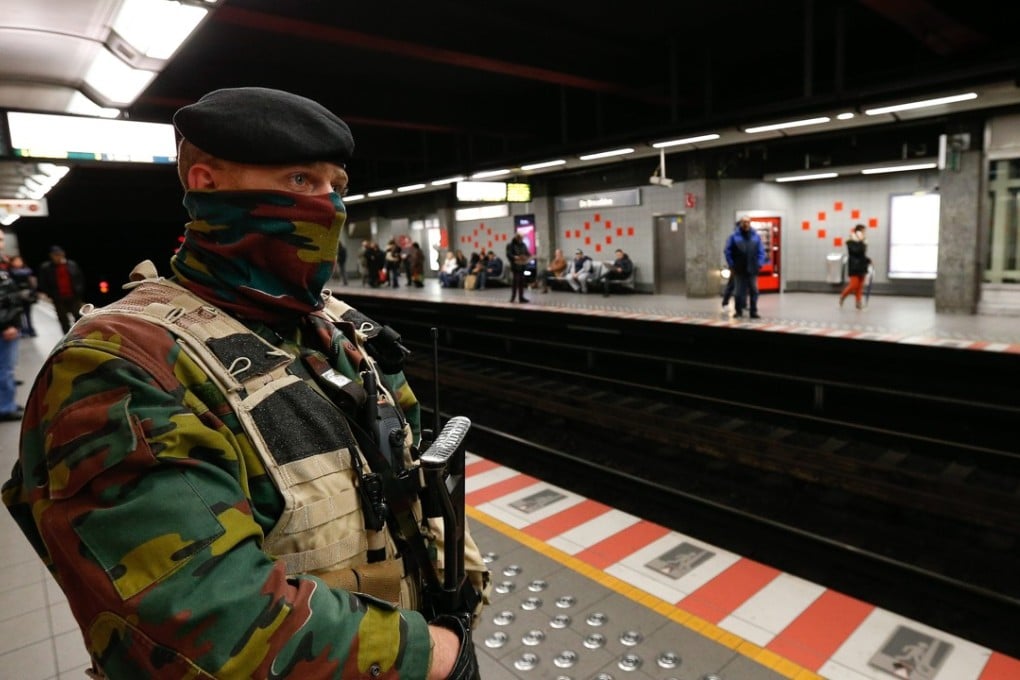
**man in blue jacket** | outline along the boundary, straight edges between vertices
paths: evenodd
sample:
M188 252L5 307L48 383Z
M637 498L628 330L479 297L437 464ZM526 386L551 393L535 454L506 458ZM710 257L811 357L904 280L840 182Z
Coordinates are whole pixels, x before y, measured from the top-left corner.
M751 319L760 318L757 309L759 293L757 279L758 272L767 259L760 236L751 226L751 219L745 216L740 219L737 226L728 239L724 250L727 263L735 280L735 318L741 318L750 298L749 309Z

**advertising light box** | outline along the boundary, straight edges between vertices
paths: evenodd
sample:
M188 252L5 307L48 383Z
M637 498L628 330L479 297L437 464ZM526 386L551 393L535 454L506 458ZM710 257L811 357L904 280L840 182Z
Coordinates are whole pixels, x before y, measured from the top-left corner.
M172 163L176 161L176 141L173 125L165 124L63 115L20 112L7 112L12 155L23 157L117 162Z
M507 196L507 185L503 182L475 181L462 181L456 183L456 196L459 201L468 202L501 202L506 200Z

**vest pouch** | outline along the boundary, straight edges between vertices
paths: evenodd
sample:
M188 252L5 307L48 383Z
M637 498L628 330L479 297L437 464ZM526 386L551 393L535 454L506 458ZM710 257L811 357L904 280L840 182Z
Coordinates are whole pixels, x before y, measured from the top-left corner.
M243 400L237 412L257 447L268 454L262 460L284 499L286 509L265 539L262 549L286 563L288 575L349 566L366 563L368 544L351 460L354 438L345 420L327 400L296 376L287 376L258 389Z

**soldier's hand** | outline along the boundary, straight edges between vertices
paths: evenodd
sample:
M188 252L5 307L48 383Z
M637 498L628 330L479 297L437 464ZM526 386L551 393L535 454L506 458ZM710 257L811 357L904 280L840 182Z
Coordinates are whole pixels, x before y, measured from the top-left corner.
M432 664L429 671L429 680L473 680L478 678L478 665L470 629L460 617L449 615L441 615L431 622L429 627L434 643Z

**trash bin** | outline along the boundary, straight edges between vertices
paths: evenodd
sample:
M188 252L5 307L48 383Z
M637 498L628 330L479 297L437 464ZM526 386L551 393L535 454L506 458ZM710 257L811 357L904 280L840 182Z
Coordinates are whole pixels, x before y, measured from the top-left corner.
M832 284L842 284L844 281L843 253L831 253L826 256L827 277L826 282Z

